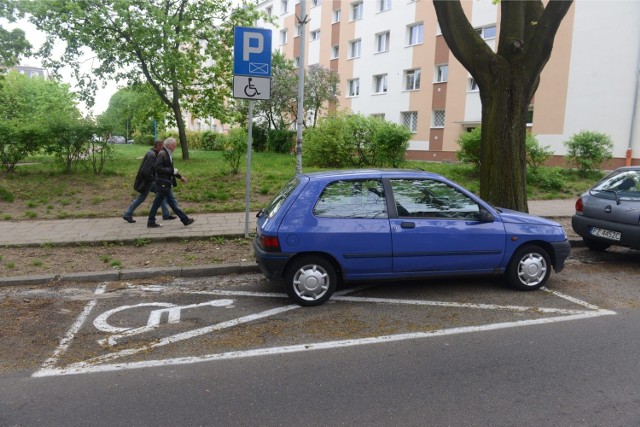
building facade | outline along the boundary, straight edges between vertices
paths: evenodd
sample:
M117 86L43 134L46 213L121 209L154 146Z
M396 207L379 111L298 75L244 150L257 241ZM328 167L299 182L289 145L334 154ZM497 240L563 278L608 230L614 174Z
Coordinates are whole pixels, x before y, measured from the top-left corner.
M414 133L407 154L408 159L443 161L456 159L459 134L479 125L481 120L481 105L478 89L470 75L453 56L440 32L431 0L306 0L305 58L300 58L300 0L256 0L258 7L276 20L277 26L259 22L257 27L272 28L272 46L305 67L318 64L337 72L341 79L338 109L379 117L407 126ZM552 55L541 75L541 80L530 109L530 128L542 146L549 146L557 156L551 161L561 165L566 149L563 142L582 130L598 131L610 135L615 145L609 168L640 162L640 1L616 0L576 0L564 19L555 40ZM498 40L500 8L490 0L464 0L462 4L468 19L480 35L495 50Z

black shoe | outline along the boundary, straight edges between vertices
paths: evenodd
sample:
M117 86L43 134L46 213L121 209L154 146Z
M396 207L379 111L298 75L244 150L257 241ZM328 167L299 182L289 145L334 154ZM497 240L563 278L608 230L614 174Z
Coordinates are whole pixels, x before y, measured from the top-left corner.
M183 223L186 227L187 226L193 223L195 220L194 218L190 218L188 219L187 220L187 221Z
M123 216L123 219L129 223L134 223L137 221L135 220L131 217Z
M163 217L163 220L173 220L177 219L177 216L173 215L170 215L166 217Z
M147 226L149 228L157 228L162 226L161 224L155 223L148 223Z

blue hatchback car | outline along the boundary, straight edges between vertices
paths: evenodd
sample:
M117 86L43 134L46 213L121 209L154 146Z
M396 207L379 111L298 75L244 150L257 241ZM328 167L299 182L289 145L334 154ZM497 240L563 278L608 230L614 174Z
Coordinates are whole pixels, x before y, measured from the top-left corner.
M286 184L269 205L258 213L257 234L254 243L255 256L262 272L270 280L284 281L286 292L293 301L304 306L319 305L327 301L335 290L338 282L447 276L503 274L512 287L522 290L534 290L544 285L553 269L559 273L570 252L570 246L562 226L555 222L524 213L493 207L462 187L437 174L408 170L354 170L299 174Z

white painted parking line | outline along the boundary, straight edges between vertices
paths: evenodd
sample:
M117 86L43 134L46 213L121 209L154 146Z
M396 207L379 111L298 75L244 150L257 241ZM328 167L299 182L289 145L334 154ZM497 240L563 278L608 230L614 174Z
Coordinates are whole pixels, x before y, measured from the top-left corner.
M296 305L290 305L253 314L228 321L163 338L154 343L135 348L114 352L62 367L55 366L83 324L96 303L97 299L89 302L77 320L63 339L52 357L48 359L40 370L34 373L32 377L38 377L105 372L158 366L181 365L211 361L340 348L443 336L563 322L617 314L613 311L601 309L594 305L570 296L543 288L551 294L587 309L577 310L537 307L485 304L474 304L450 302L344 296L359 289L350 289L334 294L335 304L345 301L353 303L414 305L493 310L506 310L519 312L530 311L560 315L553 317L503 322L481 325L442 329L435 331L408 333L344 340L301 344L213 354L198 356L173 358L135 362L109 363L121 358L224 329L300 308ZM231 296L260 297L282 297L282 294L236 291L191 291L190 293ZM103 287L96 290L96 294L104 292Z

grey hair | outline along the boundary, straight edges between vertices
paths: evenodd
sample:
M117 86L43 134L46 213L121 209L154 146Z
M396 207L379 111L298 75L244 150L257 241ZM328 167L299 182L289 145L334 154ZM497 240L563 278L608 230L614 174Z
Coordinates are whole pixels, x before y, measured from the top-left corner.
M176 144L177 146L177 141L176 139L172 137L169 137L165 139L163 145L165 146L163 147L167 147L171 144Z

